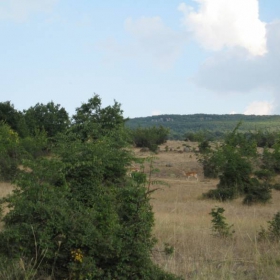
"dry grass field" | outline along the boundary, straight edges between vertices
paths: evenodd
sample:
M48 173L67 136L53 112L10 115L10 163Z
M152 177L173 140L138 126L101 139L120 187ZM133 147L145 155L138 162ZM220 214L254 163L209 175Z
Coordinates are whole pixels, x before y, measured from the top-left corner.
M218 180L205 180L200 166L193 151L198 146L193 143L188 143L192 148L188 151L184 151L183 141L170 141L162 145L154 160L154 167L159 169L159 172L153 175L153 180L161 180L169 185L155 186L161 188L152 194L151 202L155 213L155 223L154 234L158 241L153 253L153 260L165 270L181 276L185 279L267 279L280 279L280 243L261 242L256 239L261 226L267 228L267 223L280 209L280 192L273 191L273 201L266 205L243 206L241 199L230 202L223 203L216 201L202 199L202 193L216 187ZM213 235L211 229L211 217L209 213L216 205L225 208L224 215L228 224L232 224L235 231L232 238L219 238ZM12 185L5 183L0 183L0 196L4 196L12 191ZM187 172L194 171L198 173L198 181L194 178L187 179L183 175L182 170ZM139 148L135 148L134 152L137 157L144 158L150 156L150 152L141 152ZM164 248L166 243L174 247L174 252L170 255L164 254ZM144 171L149 171L147 166Z
M167 182L170 187L164 186L153 193L151 202L155 213L155 225L154 234L159 241L153 253L153 257L156 263L166 270L182 276L186 279L280 279L280 243L259 242L257 238L261 226L267 228L267 223L280 209L280 192L274 191L272 203L266 205L244 206L241 199L223 203L216 201L202 199L202 193L216 187L218 180L205 180L200 166L193 152L183 152L185 142L175 141L170 141L161 146L153 165L161 171L154 175L153 179ZM216 205L225 208L224 215L228 224L232 224L235 231L232 238L223 239L212 235L211 222L212 217L208 214ZM192 178L188 180L183 176L181 170L187 171L197 171L199 180ZM165 242L174 247L174 253L168 256L163 252ZM140 152L140 148L134 148L135 154L140 157L149 157L149 152ZM165 152L165 146L170 147L172 151ZM197 146L193 143L189 143L194 150Z

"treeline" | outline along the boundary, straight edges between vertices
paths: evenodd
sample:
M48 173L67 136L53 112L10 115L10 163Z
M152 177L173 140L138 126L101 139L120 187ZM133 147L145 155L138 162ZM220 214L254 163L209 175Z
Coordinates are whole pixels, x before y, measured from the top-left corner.
M170 130L169 139L182 140L185 138L187 133L205 132L206 131L210 132L217 139L226 133L232 131L239 121L243 122L242 126L239 131L244 132L260 130L274 130L280 128L280 116L278 115L267 116L245 115L239 114L229 115L200 114L194 114L192 115L163 115L139 118L134 118L127 121L126 125L131 128L143 127L162 126Z
M10 102L0 103L0 175L2 180L12 182L16 188L12 194L0 200L0 219L2 227L0 233L0 279L160 279L179 279L173 275L166 273L154 264L151 259L151 251L155 243L152 233L154 218L150 202L150 192L146 185L152 184L142 172L139 176L127 176L127 170L135 161L139 161L127 148L132 142L131 134L125 126L125 119L119 103L115 102L112 106L102 107L101 98L96 95L76 109L76 113L70 118L65 109L51 102L45 105L39 103L23 112L17 111Z

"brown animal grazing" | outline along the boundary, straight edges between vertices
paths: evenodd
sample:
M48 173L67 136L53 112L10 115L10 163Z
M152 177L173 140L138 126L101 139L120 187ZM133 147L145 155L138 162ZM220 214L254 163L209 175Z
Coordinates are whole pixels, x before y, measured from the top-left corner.
M197 172L191 171L193 172L184 172L183 170L183 175L187 177L188 181L190 177L192 177L196 179L198 182L198 176Z

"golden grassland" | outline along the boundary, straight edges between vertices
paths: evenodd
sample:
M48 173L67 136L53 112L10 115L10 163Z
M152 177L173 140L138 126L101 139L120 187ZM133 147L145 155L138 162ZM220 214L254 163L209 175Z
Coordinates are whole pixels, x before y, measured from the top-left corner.
M231 202L223 202L202 199L202 194L216 187L218 180L204 180L202 169L193 152L180 152L186 142L168 141L167 144L160 147L160 151L156 156L154 166L160 170L153 178L166 182L169 186L164 186L153 193L151 201L155 215L155 223L154 234L158 241L153 254L154 261L167 271L180 275L185 279L280 279L280 243L258 242L258 233L262 226L267 229L268 223L280 209L280 191L273 191L271 203L264 205L260 204L252 206L246 206L242 204L242 199L238 199ZM210 212L216 205L225 209L224 215L228 224L232 224L235 232L231 238L220 238L213 235ZM199 178L198 182L194 179L186 179L179 170L190 171L194 170L198 172ZM165 242L174 247L174 252L171 256L164 253ZM145 157L148 153L141 153L139 149L134 149L136 156ZM174 151L165 152L166 145ZM191 144L194 150L198 146Z
M202 168L199 164L193 151L183 152L186 142L174 141L168 141L167 144L161 146L154 162L154 167L160 170L152 179L167 182L169 187L163 186L153 193L151 202L155 215L155 223L154 234L158 241L153 253L153 260L167 271L172 272L186 279L280 279L280 247L279 243L262 242L258 241L258 233L263 226L267 230L268 222L280 209L280 192L273 191L271 203L264 205L260 204L252 206L243 206L241 198L230 202L223 202L202 199L202 194L216 187L218 180L206 180L203 176ZM233 225L234 233L232 238L220 238L213 235L210 212L216 205L225 209L224 215L228 224ZM199 178L198 182L193 178L186 180L181 171L197 171ZM164 253L165 243L174 247L174 252L171 256ZM135 154L140 157L145 157L148 153L140 152L140 149L134 148ZM188 143L192 149L196 149L197 145L193 143ZM165 152L166 145L173 150Z
M242 205L242 199L222 203L217 201L202 199L202 194L216 187L218 180L204 180L202 169L192 149L197 149L197 145L193 143L188 143L181 141L170 141L162 145L153 162L154 167L160 171L154 174L152 180L161 180L169 185L155 186L158 190L153 192L151 202L155 216L154 234L158 241L152 253L154 261L165 270L181 276L186 279L280 279L280 244L258 240L258 233L262 227L267 228L268 222L280 209L280 192L274 191L271 203L264 205L260 204L252 206ZM225 209L224 215L228 224L232 224L235 232L231 238L220 238L213 235L210 212L216 205ZM12 192L13 186L7 183L0 183L0 198ZM186 172L195 170L198 174L199 180L192 178L188 180L183 176L182 170ZM144 158L150 156L150 152L141 152L139 148L134 148L134 152L137 157ZM175 248L173 254L169 255L164 254L165 243ZM184 152L184 144L191 145L191 151ZM145 172L149 169L146 163ZM168 145L168 151L165 150Z

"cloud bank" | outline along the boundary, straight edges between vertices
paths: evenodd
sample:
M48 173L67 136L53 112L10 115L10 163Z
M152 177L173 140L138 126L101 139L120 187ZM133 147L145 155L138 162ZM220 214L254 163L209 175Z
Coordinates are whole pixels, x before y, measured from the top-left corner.
M273 109L273 104L265 101L254 101L246 107L244 114L247 115L268 115L272 113Z
M280 96L280 81L278 73L280 72L280 51L279 47L280 43L280 21L268 24L266 25L267 40L267 52L264 56L260 56L249 59L243 49L236 48L229 51L222 51L214 55L206 61L204 63L193 77L192 80L196 85L221 94L234 93L245 93L254 90L259 90L263 91L265 96L268 93L273 93L276 105L273 108L279 112Z
M193 0L200 4L197 12L191 7L183 3L179 5L178 10L182 12L184 16L182 20L182 23L189 32L193 33L197 41L205 48L211 50L218 51L224 48L241 47L245 49L252 55L264 55L266 52L266 36L265 23L259 20L259 15L258 0L252 0Z

